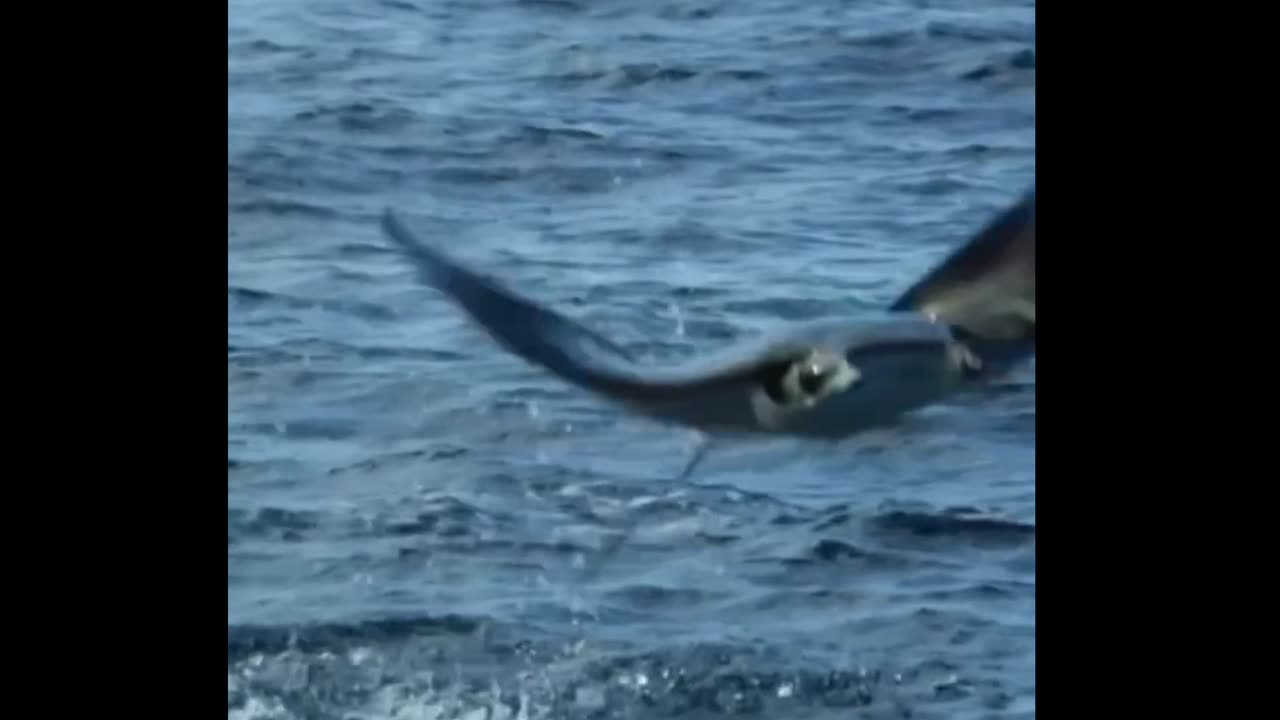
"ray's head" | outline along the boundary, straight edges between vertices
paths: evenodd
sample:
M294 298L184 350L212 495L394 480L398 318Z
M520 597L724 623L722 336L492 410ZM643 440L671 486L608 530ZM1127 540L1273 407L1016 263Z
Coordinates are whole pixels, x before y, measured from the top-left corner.
M774 371L753 405L764 428L785 429L811 436L843 437L873 426L890 423L904 414L936 402L957 387L978 361L946 328L911 313L864 325L803 354Z
M799 360L788 364L781 376L767 388L771 396L779 405L789 407L796 406L811 407L831 395L847 390L860 380L860 371L842 354L824 350L813 350Z

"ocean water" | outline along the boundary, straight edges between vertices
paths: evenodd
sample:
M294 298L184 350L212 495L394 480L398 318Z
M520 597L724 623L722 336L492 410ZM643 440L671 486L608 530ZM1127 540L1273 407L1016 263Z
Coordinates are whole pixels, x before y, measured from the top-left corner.
M228 0L228 718L1027 718L1035 716L1035 364L994 388L917 414L898 427L831 445L782 440L716 448L687 483L675 479L692 452L686 432L634 419L505 355L414 276L379 236L377 214L393 206L426 238L658 361L710 349L787 320L875 312L1035 180L1035 3L1010 0L761 0L676 2L628 0Z

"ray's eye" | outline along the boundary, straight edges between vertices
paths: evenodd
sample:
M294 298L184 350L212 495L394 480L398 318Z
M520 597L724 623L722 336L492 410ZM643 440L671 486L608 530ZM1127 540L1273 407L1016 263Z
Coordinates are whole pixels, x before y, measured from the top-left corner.
M801 368L798 374L798 382L800 387L806 394L814 395L821 391L826 379L827 373L820 365L813 363L808 363Z

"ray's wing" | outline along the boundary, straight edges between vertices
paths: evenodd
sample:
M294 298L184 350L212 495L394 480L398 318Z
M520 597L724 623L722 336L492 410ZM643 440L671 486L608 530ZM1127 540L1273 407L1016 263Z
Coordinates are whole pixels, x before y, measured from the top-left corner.
M623 348L589 328L482 275L419 240L390 209L383 214L381 225L385 234L413 264L421 281L444 293L501 346L530 363L539 366L576 385L624 402L645 404L692 401L699 393L715 391L762 380L784 370L792 350L778 345L765 352L737 355L724 362L702 362L683 367L653 368L637 365Z
M974 236L911 286L889 309L896 311L911 310L922 312L949 326L987 363L1003 367L1035 352L1035 191L1033 187Z

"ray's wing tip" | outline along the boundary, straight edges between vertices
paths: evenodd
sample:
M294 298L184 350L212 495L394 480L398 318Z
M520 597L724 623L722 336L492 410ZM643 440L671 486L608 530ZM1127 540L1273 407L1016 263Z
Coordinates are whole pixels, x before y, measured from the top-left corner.
M384 233L398 245L411 247L416 245L413 236L396 211L390 207L385 207L380 215L379 224Z
M387 206L380 215L380 228L394 250L401 254L414 268L420 281L437 289L446 290L451 282L455 281L459 269L456 263L423 241L410 229L398 212Z

